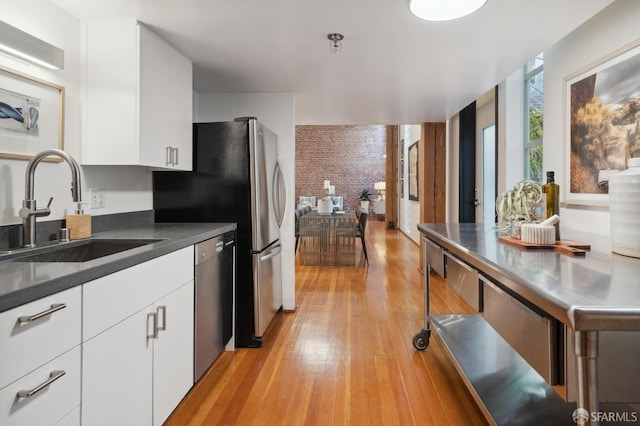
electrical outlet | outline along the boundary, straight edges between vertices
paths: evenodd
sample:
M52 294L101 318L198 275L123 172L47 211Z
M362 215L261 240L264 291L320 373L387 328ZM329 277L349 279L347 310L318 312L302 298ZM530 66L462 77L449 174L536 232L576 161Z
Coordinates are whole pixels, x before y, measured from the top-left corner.
M103 190L96 189L92 189L91 192L91 201L90 205L91 209L94 209L105 208L105 195Z

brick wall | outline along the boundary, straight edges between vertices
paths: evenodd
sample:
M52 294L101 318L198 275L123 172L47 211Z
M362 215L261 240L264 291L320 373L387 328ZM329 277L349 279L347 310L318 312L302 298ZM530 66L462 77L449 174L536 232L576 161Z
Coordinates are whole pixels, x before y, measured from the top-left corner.
M372 201L378 194L373 188L375 182L385 180L385 163L386 125L368 126L359 125L337 126L300 125L296 127L295 204L300 196L314 196L318 199L327 194L323 188L324 180L330 180L335 187L337 196L344 196L344 208L353 210L359 206L359 194L365 187L370 190Z

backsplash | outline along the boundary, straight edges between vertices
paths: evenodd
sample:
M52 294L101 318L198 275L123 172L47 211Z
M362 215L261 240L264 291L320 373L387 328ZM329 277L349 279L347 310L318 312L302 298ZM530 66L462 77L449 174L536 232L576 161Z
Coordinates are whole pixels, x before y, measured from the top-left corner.
M92 232L95 233L109 230L140 226L153 223L154 221L154 215L153 210L146 210L144 211L130 212L107 215L96 216L92 216ZM13 225L0 226L0 250L5 250L22 246L22 224L15 224ZM65 219L59 220L37 221L36 230L36 241L39 243L58 239L59 229L65 227Z

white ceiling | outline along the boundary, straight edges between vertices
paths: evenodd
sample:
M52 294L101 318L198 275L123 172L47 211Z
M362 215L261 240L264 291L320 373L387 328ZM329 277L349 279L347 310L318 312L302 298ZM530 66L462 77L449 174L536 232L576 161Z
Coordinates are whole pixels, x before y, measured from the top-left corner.
M81 19L134 18L148 25L194 62L194 90L200 93L221 92L295 92L296 124L398 124L446 120L502 80L532 57L549 47L614 0L491 0L475 14L450 22L428 22L417 19L409 11L407 0L51 0L58 5ZM342 53L331 54L326 34L337 31L345 36Z

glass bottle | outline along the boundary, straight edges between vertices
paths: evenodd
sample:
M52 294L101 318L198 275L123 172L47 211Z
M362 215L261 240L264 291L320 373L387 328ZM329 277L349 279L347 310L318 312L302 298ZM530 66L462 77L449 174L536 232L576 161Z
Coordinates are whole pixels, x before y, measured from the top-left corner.
M552 217L555 213L559 215L559 194L560 190L559 185L555 183L554 171L547 171L547 183L542 186L542 190L544 195L545 204L545 208L546 218ZM559 223L554 224L556 233L556 240L560 240Z

